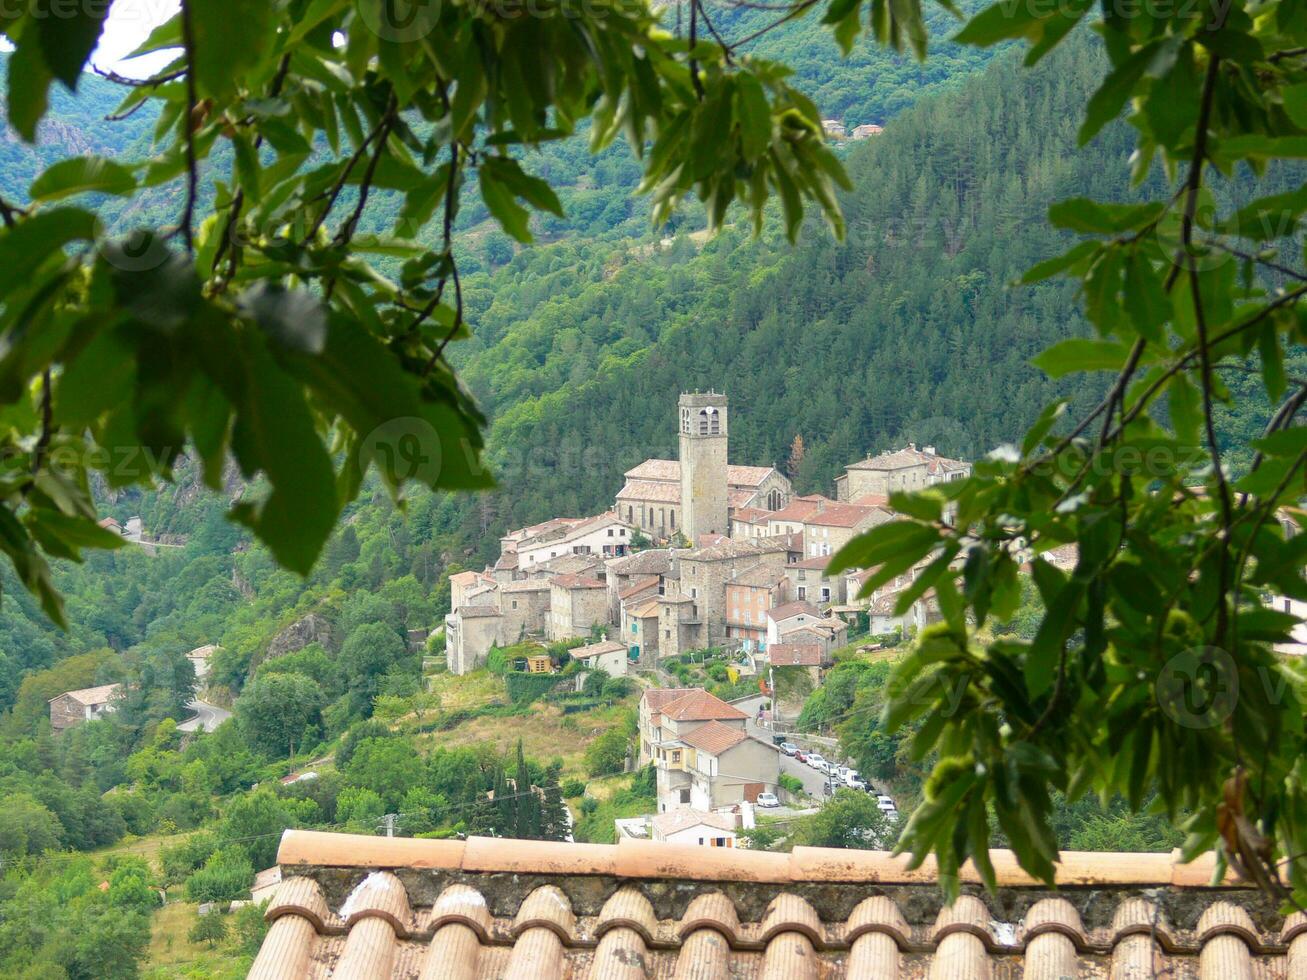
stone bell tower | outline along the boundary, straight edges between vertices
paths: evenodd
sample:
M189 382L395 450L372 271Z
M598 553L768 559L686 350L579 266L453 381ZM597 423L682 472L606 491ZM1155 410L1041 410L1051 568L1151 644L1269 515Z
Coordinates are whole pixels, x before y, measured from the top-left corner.
M682 530L693 546L697 543L699 535L710 532L728 534L727 467L728 428L727 399L723 393L682 393L679 400L679 445L681 489Z

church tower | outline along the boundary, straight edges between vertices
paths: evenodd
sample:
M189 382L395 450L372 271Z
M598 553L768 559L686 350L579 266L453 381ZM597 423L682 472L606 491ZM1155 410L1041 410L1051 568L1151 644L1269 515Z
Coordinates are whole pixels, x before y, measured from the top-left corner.
M700 535L706 533L729 534L727 490L727 457L728 435L727 398L723 393L682 393L679 400L680 431L679 443L681 490L682 529L692 546L696 544Z

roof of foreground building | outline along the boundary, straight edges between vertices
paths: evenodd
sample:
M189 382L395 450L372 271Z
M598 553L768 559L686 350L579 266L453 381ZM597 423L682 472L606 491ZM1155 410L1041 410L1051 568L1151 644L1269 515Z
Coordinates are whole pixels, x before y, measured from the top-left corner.
M1299 978L1307 955L1307 915L1281 916L1257 890L1235 886L1211 887L1211 857L1182 866L1172 854L1063 853L1056 892L1029 878L1006 851L992 851L999 887L995 895L984 894L970 865L961 870L963 894L952 907L943 906L932 861L915 870L885 852L798 847L788 854L625 839L617 845L572 844L509 839L419 840L288 830L277 855L284 879L265 914L271 925L249 975L258 980L376 977L538 978L753 977L799 980L834 978L1012 978L1016 980L1148 977L1199 978Z

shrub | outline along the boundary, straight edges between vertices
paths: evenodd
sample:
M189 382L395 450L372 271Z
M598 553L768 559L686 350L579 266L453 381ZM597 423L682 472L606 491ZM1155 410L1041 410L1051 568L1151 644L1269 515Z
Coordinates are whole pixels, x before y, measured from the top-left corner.
M610 729L590 743L585 752L585 763L587 773L592 776L620 773L625 768L628 738L620 729Z
M803 795L803 785L802 781L799 777L786 773L782 773L779 777L778 782L781 788L794 795Z
M188 900L195 902L223 901L242 898L247 895L254 872L253 867L246 852L237 845L229 845L214 852L199 871L195 872L187 882L186 891Z
M582 814L588 816L592 814L599 808L599 801L593 797L586 796L581 801L579 807Z
M571 799L583 796L585 791L585 783L578 779L568 779L562 783L561 788L564 798Z
M222 915L216 912L211 912L198 918L189 931L188 938L192 943L204 942L211 948L218 942L224 939L227 934L227 927Z

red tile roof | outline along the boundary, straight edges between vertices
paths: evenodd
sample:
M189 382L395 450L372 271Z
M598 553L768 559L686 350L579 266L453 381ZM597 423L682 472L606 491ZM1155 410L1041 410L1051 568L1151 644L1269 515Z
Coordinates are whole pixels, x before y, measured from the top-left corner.
M122 685L115 683L64 692L49 700L56 700L63 697L68 697L84 705L90 706L106 704L116 696Z
M1029 878L1006 850L990 851L1000 890L994 897L971 893L980 879L969 863L959 873L968 893L941 909L933 859L910 871L907 858L876 851L796 847L789 854L625 839L615 846L504 839L422 840L288 830L277 855L284 877L264 916L271 925L250 971L253 980L321 978L501 977L518 978L760 977L780 980L1009 977L1036 980L1167 976L1212 978L1296 977L1307 953L1307 914L1281 916L1253 888L1209 885L1215 864L1210 854L1183 866L1174 855L1062 852L1056 893Z
M645 690L640 699L647 705L650 713L659 713L663 706L697 689L691 688L655 688Z
M800 666L807 667L820 667L824 660L822 648L819 644L787 643L776 643L768 646L767 653L772 667Z
M712 719L723 720L744 719L748 717L745 713L701 688L692 688L680 697L661 706L661 714L678 721L704 721Z
M679 736L679 740L692 747L712 755L719 755L746 740L749 736L741 729L732 727L715 720L710 720L687 734Z
M679 483L681 471L679 461L651 458L624 473L626 480L661 481ZM757 488L774 472L774 467L750 466L730 464L727 468L727 481L730 488Z
M815 619L821 619L821 614L817 607L806 601L800 600L783 604L770 609L767 614L773 621L777 622L800 615L807 615Z
M680 503L681 495L681 490L679 482L668 482L629 479L618 493L616 499L623 500L651 501L658 503Z
M805 522L805 524L828 527L856 527L866 522L878 519L888 520L892 515L881 508L872 506L865 507L853 504L833 504L825 507L820 511L813 513Z
M635 579L624 589L619 592L619 598L624 600L638 595L643 592L653 589L656 590L659 583L659 576L653 575L651 576L643 576Z

